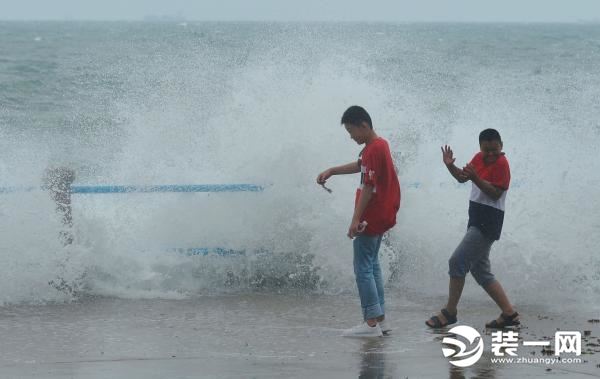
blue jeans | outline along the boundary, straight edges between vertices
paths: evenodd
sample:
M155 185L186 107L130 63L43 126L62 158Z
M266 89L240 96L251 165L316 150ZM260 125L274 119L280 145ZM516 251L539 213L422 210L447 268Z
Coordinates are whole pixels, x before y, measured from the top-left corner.
M382 239L382 235L359 235L353 240L354 258L353 262L356 281L360 298L364 321L384 315L384 292L382 276L378 258L378 253Z

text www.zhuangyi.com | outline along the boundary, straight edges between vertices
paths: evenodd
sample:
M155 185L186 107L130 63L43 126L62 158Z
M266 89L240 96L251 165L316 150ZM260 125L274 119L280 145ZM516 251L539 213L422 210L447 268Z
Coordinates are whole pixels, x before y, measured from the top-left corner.
M509 364L544 364L549 365L560 364L564 364L583 363L583 360L580 358L541 358L518 357L514 358L490 358L492 363Z

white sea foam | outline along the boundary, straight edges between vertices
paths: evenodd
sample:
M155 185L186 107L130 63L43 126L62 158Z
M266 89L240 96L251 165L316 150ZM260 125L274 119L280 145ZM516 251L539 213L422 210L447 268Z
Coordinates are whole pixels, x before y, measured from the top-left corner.
M334 177L328 182L332 195L315 185L315 178L322 169L355 160L360 150L339 124L340 115L349 105L360 104L370 111L377 131L390 142L403 184L403 198L397 224L382 249L382 258L391 289L429 295L444 295L447 283L447 260L466 228L469 186L455 185L441 163L440 145L451 144L460 165L466 163L477 150L477 135L483 128L494 127L502 133L515 185L508 193L505 226L501 240L494 245L491 256L494 272L516 301L527 302L599 293L600 275L595 250L599 243L596 190L600 177L595 152L598 140L596 105L599 77L569 57L555 58L576 49L592 62L593 54L580 46L562 45L560 28L549 32L559 40L552 48L541 44L544 34L531 27L520 34L505 31L513 40L503 40L485 26L475 26L480 34L443 25L432 32L415 26L378 26L369 33L359 33L342 25L218 25L222 33L210 32L215 27L192 24L167 37L155 30L133 30L131 40L107 42L103 39L82 42L94 47L99 66L86 66L81 98L55 105L69 114L65 122L51 129L32 129L24 122L10 130L4 120L1 145L8 157L0 165L5 185L39 185L45 166L60 164L76 168L78 184L171 184L252 183L266 186L263 193L73 195L74 245L64 248L56 238L62 226L52 203L42 192L4 195L0 198L2 254L0 302L66 301L71 297L47 284L61 277L84 295L179 298L200 293L256 289L342 292L354 290L351 243L345 235L352 209L357 177ZM185 256L168 249L199 247L245 250L246 256ZM76 55L64 56L65 66L87 61ZM19 109L1 110L18 120L26 119ZM552 65L538 62L539 54L558 60ZM483 296L472 282L466 291L474 296ZM54 120L39 109L39 117Z

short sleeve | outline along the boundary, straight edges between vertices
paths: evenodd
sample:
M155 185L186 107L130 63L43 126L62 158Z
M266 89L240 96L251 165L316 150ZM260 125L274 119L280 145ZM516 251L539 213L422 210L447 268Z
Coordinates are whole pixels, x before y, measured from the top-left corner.
M492 172L490 183L495 186L504 190L508 190L511 178L509 165L507 160L503 157L499 159Z
M382 157L381 150L378 146L374 146L375 148L369 150L363 155L362 160L362 166L365 168L363 173L364 177L363 184L372 186L376 186L377 180L379 176L383 175L383 161Z
M476 166L476 167L480 165L478 163L478 159L480 159L481 155L481 153L479 152L475 154L469 163Z

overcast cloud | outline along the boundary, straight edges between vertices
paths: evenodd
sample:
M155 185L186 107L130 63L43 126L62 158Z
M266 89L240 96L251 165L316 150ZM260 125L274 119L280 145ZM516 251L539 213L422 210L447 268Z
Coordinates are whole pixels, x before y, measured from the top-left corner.
M0 20L142 20L150 16L159 17L167 16L184 18L190 20L307 21L381 21L402 22L421 21L496 22L500 21L517 22L563 22L600 21L600 0L434 0L297 0L161 0L0 0Z

